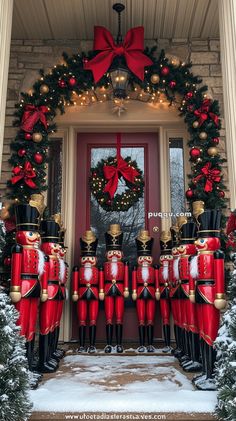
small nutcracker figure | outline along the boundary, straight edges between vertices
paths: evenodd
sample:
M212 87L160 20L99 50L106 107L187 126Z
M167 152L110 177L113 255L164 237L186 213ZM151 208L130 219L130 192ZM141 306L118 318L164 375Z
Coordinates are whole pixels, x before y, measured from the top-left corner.
M60 225L53 219L50 219L41 221L41 234L42 242L41 249L48 257L47 268L48 278L47 276L48 296L48 300L40 305L40 318L39 323L40 327L39 344L39 371L43 373L52 372L58 368L58 357L54 354L56 338L56 327L58 306L58 302L61 295L59 286L60 270L59 253L60 249L59 240Z
M102 291L101 281L103 278L103 272L98 270L97 265L96 249L97 249L98 240L92 231L88 229L80 239L81 251L81 260L80 258L81 267L76 266L73 268L72 281L72 289L73 293L72 298L74 302L77 302L77 310L79 325L79 342L80 344L78 352L85 352L86 326L87 314L89 318L89 343L88 352L92 353L96 352L95 344L96 338L96 328L99 306L99 290Z
M160 295L158 275L158 265L152 266L153 261L152 254L153 238L151 238L147 230L141 230L138 237L136 239L136 244L138 257L137 262L139 267L134 267L132 274L132 299L136 301L136 305L139 327L139 331L140 345L137 352L145 352L145 325L147 330L147 340L148 344L147 349L148 352L154 352L155 350L153 343L154 328L155 308L155 302L160 299Z
M105 348L105 353L112 353L113 317L115 312L116 328L116 349L118 353L123 353L122 338L124 307L124 298L128 298L129 294L129 290L128 285L129 281L128 266L128 262L123 263L121 260L123 256L122 248L123 234L119 224L111 224L109 230L105 233L106 249L106 256L107 260L104 265L104 281L101 283L100 294L101 299L105 298L106 334L107 338L107 344ZM105 283L105 289L103 288Z
M165 346L162 350L162 352L166 353L171 351L170 340L170 312L171 308L170 295L170 288L169 275L170 277L169 267L170 261L174 260L173 259L172 252L172 239L170 231L161 231L160 242L161 251L160 260L159 277L160 293L160 308L163 326L163 331Z
M198 315L198 320L201 320L200 331L200 335L202 339L204 350L204 361L205 373L194 381L196 385L200 390L215 390L215 385L213 377L215 358L214 342L218 333L220 318L220 310L224 308L226 304L225 296L224 277L224 254L220 249L220 234L221 214L220 210L204 210L198 217L199 228L198 233L198 238L195 242L196 247L198 252L196 257L192 259L190 271L191 271L190 296L191 302L195 301Z
M190 268L190 261L196 253L196 247L194 243L196 239L197 231L197 227L195 223L187 220L187 217L185 222L180 229L180 245L177 247L180 255L179 266L180 281L179 292L179 296L181 301L182 317L182 323L184 331L183 344L184 355L181 359L182 366L185 371L192 372L196 372L201 370L202 366L200 362L199 334L196 310L196 305L190 301L189 296Z
M44 273L44 266L45 264L44 255L39 248L40 242L39 226L40 222L40 216L42 209L39 202L32 204L20 204L15 206L16 226L16 243L13 247L12 251L11 266L11 278L10 295L11 299L19 313L18 323L21 328L21 335L25 336L26 342L27 357L30 371L32 368L32 361L38 309L40 295L42 301L47 301L47 284Z

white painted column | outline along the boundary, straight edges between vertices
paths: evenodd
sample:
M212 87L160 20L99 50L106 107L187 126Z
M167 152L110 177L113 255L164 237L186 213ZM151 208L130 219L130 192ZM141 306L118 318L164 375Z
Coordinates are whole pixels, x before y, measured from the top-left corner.
M0 173L1 171L2 158L3 146L4 132L5 118L6 100L7 92L8 76L9 60L10 54L11 34L12 24L13 4L13 0L0 0Z
M223 84L224 108L226 131L226 141L227 155L229 174L230 203L230 207L236 209L236 0L219 0L219 17L220 33L221 53Z

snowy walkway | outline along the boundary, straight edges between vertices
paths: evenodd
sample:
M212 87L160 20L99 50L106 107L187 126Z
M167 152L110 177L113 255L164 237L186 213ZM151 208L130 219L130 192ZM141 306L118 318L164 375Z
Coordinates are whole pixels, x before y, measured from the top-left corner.
M79 412L140 412L144 413L177 412L213 413L216 402L216 392L196 391L191 382L178 368L176 361L172 356L138 356L114 355L110 356L102 355L95 356L79 355L71 355L65 357L61 363L59 371L42 383L37 390L29 392L34 405L34 411Z

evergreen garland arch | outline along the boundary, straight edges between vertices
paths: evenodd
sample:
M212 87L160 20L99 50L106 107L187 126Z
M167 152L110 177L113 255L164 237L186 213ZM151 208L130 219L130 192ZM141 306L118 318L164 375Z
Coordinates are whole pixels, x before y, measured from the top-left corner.
M16 120L14 124L19 128L15 139L11 144L12 154L9 161L13 168L12 178L7 183L9 190L8 196L16 201L27 202L31 194L47 190L46 175L47 154L50 134L56 130L56 126L53 120L58 112L65 113L66 106L75 105L75 97L86 106L86 102L93 103L98 99L97 94L98 90L104 97L111 98L111 82L109 71L103 76L97 84L94 83L92 72L84 69L84 64L94 57L97 52L91 52L87 54L83 53L69 57L65 52L63 56L64 64L58 64L47 73L40 69L40 78L34 83L32 93L21 93L22 98L16 106ZM170 105L178 103L178 109L187 126L189 134L188 146L190 150L191 173L189 177L189 188L185 194L190 204L196 200L204 200L206 208L226 208L225 189L222 179L222 165L225 159L221 158L217 148L219 141L221 122L218 101L210 98L207 93L207 86L199 86L203 80L191 73L191 63L187 64L174 57L170 60L162 49L159 57L155 57L155 48L147 49L143 52L152 59L153 64L145 69L144 81L140 81L134 74L130 73L129 84L131 92L140 89L145 95L149 95L151 102L164 95Z

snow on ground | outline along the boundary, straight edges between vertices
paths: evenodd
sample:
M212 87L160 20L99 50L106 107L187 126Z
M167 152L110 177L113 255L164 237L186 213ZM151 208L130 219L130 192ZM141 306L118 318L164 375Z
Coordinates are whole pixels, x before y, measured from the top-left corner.
M213 412L216 402L216 392L210 392L196 391L188 378L174 366L175 360L172 356L100 356L71 355L64 358L60 366L60 370L51 378L42 383L37 390L31 390L30 395L34 405L34 411L77 412L124 412L128 411L137 412Z

